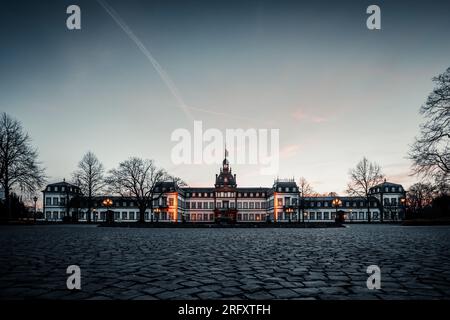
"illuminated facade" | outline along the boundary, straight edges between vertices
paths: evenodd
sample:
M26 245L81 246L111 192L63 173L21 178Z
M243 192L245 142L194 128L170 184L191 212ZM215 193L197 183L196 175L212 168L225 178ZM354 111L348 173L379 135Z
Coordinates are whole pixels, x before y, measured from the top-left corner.
M385 182L371 189L369 203L363 197L303 197L300 193L296 182L292 179L283 180L277 179L272 186L267 188L257 187L238 187L236 176L233 172L226 157L219 172L215 179L214 187L180 187L174 182L161 182L157 187L158 199L153 200L153 211L147 210L145 214L145 221L211 223L226 223L297 222L333 222L337 216L342 216L348 221L367 221L369 211L372 221L386 221L401 220L403 216L405 191L401 185ZM43 192L44 210L44 220L59 221L65 216L77 216L79 221L87 221L86 199L81 194L79 188L65 182L47 185ZM133 198L116 197L107 195L93 198L91 217L91 221L106 221L107 211L112 211L116 222L131 222L139 220L139 212L136 202ZM108 208L102 203L105 198L112 199L112 205ZM80 200L77 205L72 205L77 196Z

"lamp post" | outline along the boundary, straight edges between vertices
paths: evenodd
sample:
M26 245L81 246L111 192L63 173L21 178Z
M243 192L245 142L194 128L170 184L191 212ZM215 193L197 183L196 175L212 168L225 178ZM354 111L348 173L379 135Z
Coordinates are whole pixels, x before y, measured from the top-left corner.
M107 222L111 223L114 222L114 218L112 213L110 212L109 208L113 205L113 201L109 198L107 198L103 200L102 204L107 208L106 217Z
M154 209L154 213L158 214L157 215L156 218L156 222L160 221L159 220L159 214L161 211L162 210L158 207Z
M404 197L400 198L400 202L404 212L404 217L406 217L406 199L407 198Z
M336 212L335 215L335 221L337 220L338 216L338 208L342 205L342 201L338 198L336 198L332 200L332 206L335 207Z
M38 198L36 196L33 198L34 204L34 223L36 223L37 209L37 202Z
M288 218L290 224L291 222L291 215L293 211L293 208L290 207L285 210L285 211L288 215L289 219Z

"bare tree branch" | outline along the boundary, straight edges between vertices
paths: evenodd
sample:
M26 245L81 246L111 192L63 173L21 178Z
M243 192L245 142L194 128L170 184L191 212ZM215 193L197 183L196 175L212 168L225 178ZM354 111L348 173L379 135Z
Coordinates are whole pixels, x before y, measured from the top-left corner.
M93 197L99 194L103 189L105 185L104 174L104 168L103 164L99 161L95 154L89 151L83 157L79 163L77 170L73 174L74 185L75 184L80 187L83 194L87 197L88 211L87 218L89 223L91 220L91 214L93 203Z
M381 167L375 162L370 162L365 156L355 167L349 171L350 181L347 188L347 192L349 195L362 197L366 199L368 222L372 221L371 220L370 213L370 199L369 192L371 188L379 184L383 181L384 177L381 171Z
M420 112L426 119L424 123L420 126L420 135L415 140L409 151L409 157L413 162L413 173L421 176L425 178L430 178L440 183L444 182L447 186L450 182L450 87L450 67L445 72L432 79L436 86L428 97L426 103L421 107Z
M38 152L31 144L31 139L28 134L24 132L21 123L7 114L3 112L0 116L0 184L3 188L5 192L5 196L8 210L8 218L11 218L10 195L13 190L18 188L22 192L31 194L35 193L38 189L44 185L46 177L40 162L38 162Z
M138 205L140 214L139 218L139 222L145 222L145 212L147 208L153 209L153 200L159 199L163 195L163 191L157 188L161 182L172 181L176 183L181 182L180 178L175 178L167 174L165 170L156 166L153 160L145 160L135 157L129 159L120 163L118 168L109 171L109 175L106 180L112 192L119 194L122 196L129 196L134 197Z

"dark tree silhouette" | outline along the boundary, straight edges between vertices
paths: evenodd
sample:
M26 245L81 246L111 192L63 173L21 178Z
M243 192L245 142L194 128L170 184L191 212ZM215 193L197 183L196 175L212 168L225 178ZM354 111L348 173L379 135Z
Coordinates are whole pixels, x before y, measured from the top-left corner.
M106 180L108 185L112 192L119 194L124 197L134 197L139 207L139 223L145 223L145 212L148 207L153 212L153 200L159 199L164 193L156 187L162 182L169 181L173 181L177 183L179 179L172 177L163 169L156 166L153 160L145 160L135 157L129 159L120 163L118 168L109 171L109 175Z
M412 185L409 189L406 194L409 213L416 215L417 214L422 214L425 208L431 206L434 198L436 194L436 188L431 183L425 182L419 182Z
M99 161L95 154L90 151L85 154L81 160L78 165L78 169L73 173L73 179L75 184L79 186L81 190L83 195L86 196L88 209L87 216L88 222L91 222L91 215L93 204L93 197L99 194L102 190L105 185L104 172L104 168L103 164Z
M375 162L370 162L365 156L355 167L349 171L350 181L348 184L347 192L349 195L362 197L366 199L368 222L371 222L370 209L370 197L369 192L371 188L381 183L384 177L381 171L381 167Z
M426 102L421 108L420 113L425 116L426 120L420 127L420 133L411 147L409 154L409 158L413 161L413 172L426 178L430 178L440 185L449 185L450 173L450 147L449 143L450 139L450 67L445 72L433 78L435 84L435 88L430 94Z
M299 222L301 217L302 221L303 223L304 221L304 215L305 201L305 197L311 196L314 193L313 188L309 182L303 177L300 177L298 185L299 191L299 213L298 220Z
M10 219L12 215L11 198L11 192L14 190L34 194L36 190L44 185L45 181L45 177L44 170L38 160L38 152L31 144L31 139L28 134L24 131L20 122L3 112L0 116L0 184L3 188L5 193L5 199L7 210L7 218Z

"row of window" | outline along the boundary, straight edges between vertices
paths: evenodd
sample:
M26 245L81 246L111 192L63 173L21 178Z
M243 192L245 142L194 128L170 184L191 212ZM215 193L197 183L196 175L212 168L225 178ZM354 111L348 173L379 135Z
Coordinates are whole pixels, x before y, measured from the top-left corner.
M281 188L283 187L278 187L277 190L279 192L287 192L285 193L294 192L298 192L298 188L294 187L287 187Z
M46 197L45 202L46 206L52 206L50 205L57 206L65 206L66 202L66 197Z
M129 220L131 221L139 219L139 212L114 212L114 220L120 220L124 221ZM63 211L60 212L56 211L46 211L45 218L48 220L55 220L62 219L67 214ZM91 212L91 219L96 220L106 220L106 212ZM164 212L159 214L158 218L161 220L170 220L173 218L173 214ZM87 220L87 212L80 212L78 218L82 220ZM147 211L145 214L145 220L149 220L150 216Z
M45 205L48 206L64 206L66 203L66 197L46 197L45 200ZM156 200L153 201L153 207L162 206L160 205L165 206L169 205L170 206L174 206L174 198L169 198L163 197L163 198ZM134 207L138 205L134 202L130 201L113 201L113 206L116 207ZM101 207L103 203L99 202L93 202L93 207ZM180 206L182 203L181 201Z
M237 220L240 221L266 221L266 214L255 214L252 213L248 214L238 214L237 216ZM191 221L202 221L209 222L214 221L214 214L198 213L192 213L188 215L188 220Z
M384 198L383 201L385 206L397 206L398 204L397 198Z
M213 192L193 192L191 193L186 193L186 197L190 198L195 197L211 198L215 197ZM237 192L237 197L251 197L249 198L258 197L266 197L266 193L264 192ZM235 198L236 196L236 192L216 192L216 198Z
M255 214L249 213L251 214L238 214L237 216L237 220L240 221L266 221L266 214Z
M335 212L306 212L304 217L308 220L335 220ZM237 221L266 221L266 214L254 213L237 214ZM139 219L139 212L114 212L114 219L124 221L130 220L131 221ZM188 215L188 220L193 221L214 221L214 214L210 213L192 213ZM47 211L44 217L48 220L54 220L63 219L65 212L52 211ZM348 214L347 220L367 220L367 212L353 212ZM106 216L106 212L93 212L90 217L94 220L105 220ZM160 213L158 217L161 220L173 220L173 215L170 213ZM79 213L79 219L83 220L87 220L87 213L81 212L83 213ZM373 212L371 217L375 220L379 220L379 212ZM279 219L286 220L290 217L283 213L279 215ZM385 213L384 218L387 219L391 218L391 214ZM147 211L145 214L145 220L149 220L150 216ZM295 215L290 216L293 220L297 220L297 216Z
M310 220L334 220L336 216L335 212L308 212L310 213L306 213L306 218ZM367 220L367 212L354 212L350 214L349 214L347 218L347 220L353 220L351 219L358 220ZM372 218L377 221L379 213L377 212L372 212Z
M265 209L266 207L266 203L264 202L237 202L237 208L240 209ZM214 208L214 202L186 202L186 208L189 209L208 209L213 210ZM224 201L222 202L218 201L216 203L216 208L220 209L223 208L229 208L234 209L235 207L235 202L231 201L232 202Z
M51 192L70 192L79 193L80 191L80 189L76 187L56 186L47 186L46 191Z
M305 206L308 207L331 207L333 206L331 202L327 201L305 201ZM364 201L346 201L342 203L342 207L362 207L360 208L366 207L366 202ZM375 208L378 204L374 201L370 202L370 206Z
M371 189L371 192L372 194L375 193L387 192L396 193L396 192L401 193L404 191L402 187L400 186L396 187L396 186L387 187L387 186L383 188L379 187Z

